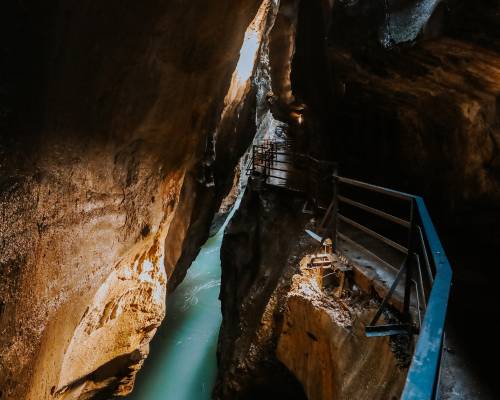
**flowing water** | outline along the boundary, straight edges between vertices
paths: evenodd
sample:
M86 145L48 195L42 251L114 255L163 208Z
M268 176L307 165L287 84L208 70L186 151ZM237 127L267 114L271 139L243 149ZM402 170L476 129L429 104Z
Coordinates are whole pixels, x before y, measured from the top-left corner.
M135 388L129 399L138 400L210 400L217 371L216 358L217 339L222 318L219 298L221 273L220 252L224 228L240 202L238 201L225 223L216 235L208 239L190 268L184 280L172 294L167 297L167 317L156 334L151 344L150 354L138 375Z

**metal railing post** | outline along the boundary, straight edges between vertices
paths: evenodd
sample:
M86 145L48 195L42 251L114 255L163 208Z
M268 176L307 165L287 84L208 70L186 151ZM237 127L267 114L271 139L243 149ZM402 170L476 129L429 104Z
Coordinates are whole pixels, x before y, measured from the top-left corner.
M412 259L411 254L412 256L414 248L413 243L413 232L415 229L415 217L414 213L413 200L410 203L410 228L408 234L408 253L405 260L405 267L406 271L405 284L404 298L403 305L403 317L407 323L411 323L410 309L411 295L411 281L413 276Z
M406 272L405 283L404 297L403 310L403 317L407 323L411 325L412 323L410 311L412 286L413 272L414 268L413 267L414 263L412 257L412 256L415 251L415 246L414 242L416 230L416 225L415 210L414 199L410 203L410 227L408 237L408 252L405 261Z
M255 158L256 145L253 145L252 150L252 164L251 171L252 175L254 175L256 171Z
M265 175L264 179L267 180L267 178L270 174L271 173L270 166L269 158L270 148L271 145L267 145L270 147L264 148L264 155L263 153L264 159L264 166L265 164L264 171L265 171L264 174Z
M338 170L336 165L333 170L333 199L332 222L332 234L333 250L336 251L338 250L338 242L337 244L338 238L338 195L339 189Z

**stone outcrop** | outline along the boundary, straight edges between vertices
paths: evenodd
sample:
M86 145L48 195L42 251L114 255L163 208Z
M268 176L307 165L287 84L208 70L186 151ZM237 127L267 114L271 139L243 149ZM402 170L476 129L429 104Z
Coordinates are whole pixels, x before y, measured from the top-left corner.
M293 276L291 287L286 300L283 325L276 351L277 357L297 378L302 384L309 400L334 399L391 399L399 397L404 384L406 372L403 356L394 352L395 347L389 337L367 338L364 333L364 327L370 321L377 309L377 304L359 292L335 296L329 288L322 276L321 270L311 270L306 267L310 260L310 256L306 256L300 262L300 273Z
M295 246L293 239L299 235L303 221L293 218L302 205L301 201L295 202L278 193L270 193L262 195L247 188L238 210L226 229L221 251L222 272L221 291L221 299L223 320L219 338L218 353L219 374L215 394L215 398L230 399L251 399L263 394L282 396L294 399L305 399L300 385L274 355L280 328L281 312L291 279L297 267L288 263Z
M1 50L9 54L2 83L1 125L0 236L0 387L2 399L103 398L126 394L133 386L133 377L148 352L148 343L165 315L165 294L179 282L208 233L210 221L233 181L234 167L253 134L250 127L243 136L221 134L213 141L246 30L262 2L225 0L215 2L166 2L71 1L38 3L30 1L9 6L6 26L17 36ZM239 112L249 112L235 107L227 115L228 125L234 126Z

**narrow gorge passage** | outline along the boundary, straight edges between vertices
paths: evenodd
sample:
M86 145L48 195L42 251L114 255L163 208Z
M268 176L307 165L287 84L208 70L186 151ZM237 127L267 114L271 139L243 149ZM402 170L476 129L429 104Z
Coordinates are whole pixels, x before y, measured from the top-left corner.
M498 332L495 328L500 226L500 0L432 0L15 0L5 2L0 20L0 400L279 400L496 400L497 372L491 365Z

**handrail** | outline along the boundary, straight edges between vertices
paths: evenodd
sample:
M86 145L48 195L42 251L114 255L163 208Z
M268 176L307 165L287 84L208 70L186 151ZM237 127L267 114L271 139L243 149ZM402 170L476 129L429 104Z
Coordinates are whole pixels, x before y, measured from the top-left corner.
M246 175L258 175L260 181L267 185L282 187L301 192L306 193L316 208L320 207L321 202L326 200L323 195L327 192L317 190L322 182L331 185L331 178L337 164L333 162L324 160L319 160L307 154L293 151L293 142L287 141L271 141L273 140L252 146L251 164L247 168ZM326 176L326 181L321 178ZM285 184L290 180L290 185ZM285 185L281 184L284 181Z
M413 195L403 192L390 189L375 185L344 177L337 176L338 181L350 184L350 185L370 190L371 191L377 192L389 195L394 197L411 201L414 197Z
M408 257L414 256L417 267L416 281L412 280L417 298L418 315L420 324L418 338L401 397L402 400L431 400L437 397L440 372L446 314L451 284L452 270L443 248L424 201L422 197L385 188L343 177L335 177L336 181L371 191L384 194L411 202L413 215L410 229L415 231L410 237ZM366 211L384 218L386 213L352 200L347 201L337 194L338 199ZM426 272L430 288L430 293L427 300L423 282L422 270ZM421 266L418 254L419 250L424 259L425 269ZM385 218L396 223L401 223L396 218ZM422 308L425 312L422 319L420 315ZM431 262L434 268L434 273L431 268Z
M408 254L408 248L407 248L376 232L350 219L339 213L337 213L338 218L343 221L373 237L379 240L397 250L405 254Z
M338 235L341 239L354 245L361 249L364 252L374 258L379 262L380 262L396 272L400 271L399 270L399 269L395 267L387 261L377 255L362 245L356 242L352 239L347 236L342 234L343 233L338 232Z
M392 215L359 202L357 202L346 197L338 195L338 200L345 203L361 209L368 212L400 225L409 229L411 225L410 222L397 217Z
M433 275L430 265L430 264L424 239L421 227L419 226L418 225L417 230L419 239L423 254L426 267L427 274L432 283L434 278Z
M401 399L406 400L426 400L435 398L438 389L437 385L443 341L446 314L451 284L452 270L429 214L424 201L421 197L415 196L414 198L436 270L432 287L417 343L410 367Z

